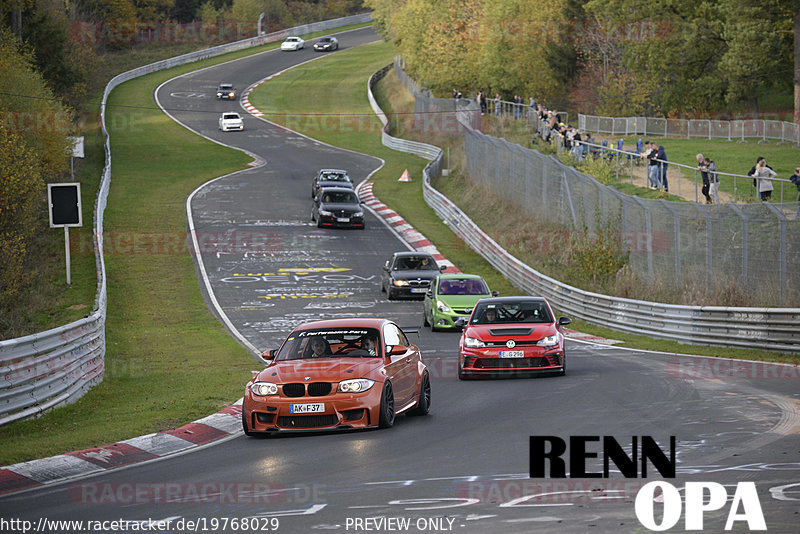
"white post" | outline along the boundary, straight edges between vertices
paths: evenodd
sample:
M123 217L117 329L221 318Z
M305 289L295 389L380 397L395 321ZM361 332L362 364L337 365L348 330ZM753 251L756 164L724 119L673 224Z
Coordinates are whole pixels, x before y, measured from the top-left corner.
M66 268L66 283L71 286L70 258L70 254L69 231L69 226L64 226L65 240L65 246Z

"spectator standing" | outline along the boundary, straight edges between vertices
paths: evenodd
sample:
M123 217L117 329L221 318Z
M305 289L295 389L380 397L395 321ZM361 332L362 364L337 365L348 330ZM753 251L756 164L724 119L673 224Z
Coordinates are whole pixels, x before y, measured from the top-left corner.
M771 195L774 188L771 182L771 178L775 177L776 173L767 165L765 159L761 158L761 160L757 163L755 175L757 179L757 188L761 201L768 201L771 199Z
M720 181L715 162L708 157L704 157L704 161L710 184L710 195L713 203L718 204L720 203L718 188L719 188Z
M486 104L485 97L482 92L483 91L479 91L476 98L477 99L481 114L482 116L486 111Z
M657 154L657 150L654 146L654 143L647 141L645 144L645 151L642 156L648 160L647 173L649 184L653 189L658 189L659 184L658 171L658 167L656 159Z
M452 94L453 99L457 99L458 97L458 92L455 87L454 89L453 87Z
M667 161L668 161L666 152L664 146L656 143L653 143L657 151L656 158L661 161L658 162L659 172L659 181L665 192L668 192L668 182L667 175L668 165Z
M494 112L495 116L499 116L500 114L500 108L501 102L499 93L496 93L496 95L494 99L494 105L495 107Z
M758 192L758 180L756 176L757 167L760 162L765 159L760 155L757 159L756 163L750 170L746 175L753 177L753 181L752 184L755 189L756 187L756 192ZM766 166L771 169L768 165Z
M798 198L797 200L800 204L800 167L798 167L797 169L796 167L794 174L789 177L789 180L797 187L798 191Z
M712 199L709 194L710 188L709 176L708 175L707 168L705 165L705 159L702 153L698 153L696 156L696 160L698 164L698 170L700 171L702 182L702 193L706 199L706 204L712 204Z
M537 112L537 104L533 96L530 97L529 105L529 109L528 113L529 117L533 117Z

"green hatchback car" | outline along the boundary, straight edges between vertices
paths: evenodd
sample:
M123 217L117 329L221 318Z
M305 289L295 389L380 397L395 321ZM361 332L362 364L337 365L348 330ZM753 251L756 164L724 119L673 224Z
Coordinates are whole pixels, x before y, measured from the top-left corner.
M424 298L424 316L423 321L425 326L430 326L432 331L457 328L454 323L461 317L468 318L479 299L499 295L496 291L490 292L487 284L480 276L476 275L451 273L438 275L433 281Z

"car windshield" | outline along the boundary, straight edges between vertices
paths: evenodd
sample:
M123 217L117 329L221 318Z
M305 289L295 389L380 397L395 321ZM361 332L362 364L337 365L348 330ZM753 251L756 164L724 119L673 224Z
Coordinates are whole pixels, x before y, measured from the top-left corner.
M338 173L335 172L331 173L325 173L320 177L320 181L348 182L350 182L350 179L348 175L343 173Z
M279 350L274 361L295 360L317 358L348 358L357 357L376 358L381 356L381 348L379 330L372 328L336 328L295 331L288 337Z
M219 87L220 90L226 90L224 91L232 90L233 88L233 86L231 85L221 84Z
M300 39L295 37L294 37L287 38L286 42L298 42L299 40Z
M235 114L224 114L223 117L224 120L232 120L240 119L240 117L239 115L234 113Z
M429 256L402 256L395 259L395 261L392 270L438 270L438 267L435 261Z
M479 303L471 317L470 324L504 324L527 323L553 323L547 304L543 301L520 300L497 303Z
M325 191L321 202L328 203L336 203L357 204L358 202L357 196L353 192L327 191Z
M482 279L472 278L464 279L446 279L440 280L438 287L438 294L443 295L488 295L489 291L485 283Z
M319 42L323 43L327 43L331 42L331 38L321 38Z

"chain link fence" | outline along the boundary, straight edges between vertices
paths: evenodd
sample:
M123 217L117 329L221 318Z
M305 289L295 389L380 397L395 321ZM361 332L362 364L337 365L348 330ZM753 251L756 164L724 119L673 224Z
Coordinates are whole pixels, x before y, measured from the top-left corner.
M465 123L463 130L467 169L471 179L492 190L521 213L562 225L567 231L584 230L591 232L606 230L609 221L614 221L620 242L629 249L629 268L641 279L649 283L660 283L676 291L693 286L711 293L733 286L743 289L753 302L767 303L771 306L800 306L800 207L799 202L703 205L693 202L673 202L626 195L562 163L558 159L482 133ZM416 97L418 111L425 112L450 110L454 99L435 99L426 91L419 92L419 87L402 72L402 62L395 60L395 70L401 81ZM468 110L480 120L479 109L472 101L464 100L461 109Z
M800 146L800 125L788 122L772 120L724 120L702 119L674 119L647 117L607 117L578 114L578 128L582 131L613 135L643 135L655 137L675 137L712 139L717 138L730 140L759 139L763 141L772 140Z

